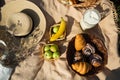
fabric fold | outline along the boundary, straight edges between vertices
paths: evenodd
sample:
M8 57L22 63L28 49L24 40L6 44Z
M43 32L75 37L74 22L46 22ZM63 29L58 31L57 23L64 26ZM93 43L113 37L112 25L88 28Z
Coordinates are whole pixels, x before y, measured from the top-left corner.
M61 56L60 59L55 61L56 62L51 62L42 60L37 56L39 55L34 56L30 56L26 58L23 62L20 63L20 66L17 66L11 78L11 80L94 80L98 79L102 80L106 79L108 75L103 71L96 75L92 77L88 78L83 77L78 75L74 72L71 69L68 65L66 58L66 51L63 51ZM65 19L67 22L67 33L66 42L62 43L63 42L59 43L62 47L64 46L65 48L61 48L61 52L64 49L66 50L67 49L67 45L70 39L71 40L76 34L84 32L83 31L81 28L79 23L83 13L82 14L82 10L84 11L86 9L81 8L81 9L77 9L72 6L65 6L60 3L56 0L34 0L33 2L40 5L37 6L42 7L42 8L45 15L49 15L50 16L45 16L47 21L47 31L49 31L50 26L60 21L61 17L65 18ZM118 68L120 64L119 59L120 59L117 53L117 38L118 40L117 33L117 29L114 19L112 11L112 6L108 8L111 10L109 15L108 15L103 19L100 22L96 27L90 30L84 31L86 32L93 35L98 36L104 43L108 51L108 62L106 66L107 68L111 70L110 73L112 73L112 70ZM101 3L102 4L107 3L105 4L111 5L108 1L110 0L102 0ZM45 39L47 38L46 35L48 36L48 32L46 32L44 38Z

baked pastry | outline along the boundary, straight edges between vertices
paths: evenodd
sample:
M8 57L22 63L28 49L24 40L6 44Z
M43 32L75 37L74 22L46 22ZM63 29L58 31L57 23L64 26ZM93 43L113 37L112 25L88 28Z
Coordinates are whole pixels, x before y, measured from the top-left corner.
M75 47L76 51L78 51L82 49L82 48L86 46L86 42L83 36L79 34L77 34L75 38Z
M76 51L75 54L74 59L75 63L77 61L82 61L83 60L83 56L81 52Z
M87 73L91 70L92 67L89 63L85 62L79 62L72 64L72 68L77 72L83 75Z
M95 53L95 49L91 44L87 43L86 45L82 50L83 54L87 56L89 56L94 53Z
M102 57L97 54L94 54L90 56L90 60L91 64L95 67L98 67L102 65Z

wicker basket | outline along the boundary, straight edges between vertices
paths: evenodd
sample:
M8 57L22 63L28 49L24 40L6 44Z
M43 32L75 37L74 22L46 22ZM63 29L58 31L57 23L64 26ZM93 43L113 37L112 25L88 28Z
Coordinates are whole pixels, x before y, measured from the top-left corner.
M72 68L72 64L75 63L74 60L74 54L76 51L74 45L74 43L75 37L72 38L68 45L67 53L66 57L67 57L68 64L72 70L76 72L78 74L82 76L86 76L87 77L92 76L96 74L101 71L102 71L102 70L107 63L108 56L107 55L107 51L103 43L101 43L102 41L94 36L91 36L87 34L84 33L79 35L83 35L84 38L87 43L91 43L95 44L95 45L97 48L98 49L94 48L96 49L96 53L101 55L102 59L103 57L102 64L102 65L98 67L93 67L92 65L92 69L87 73L83 75L79 73ZM87 62L91 64L89 61Z
M58 24L54 24L54 25L50 27L50 29L49 34L51 38L53 33L53 28L56 26L60 26L59 22ZM61 37L55 40L57 41L64 40L66 36L66 29L65 31L62 36L63 37Z
M81 0L81 2L78 2L78 0L58 0L59 2L65 5L77 7L88 7L99 4L101 1L102 0Z
M55 60L60 59L58 58L56 59L52 58L48 59L44 57L44 53L45 53L44 49L46 45L52 46L50 45L57 45L55 44L44 44L42 47L42 58L43 56L45 60L53 62ZM57 44L58 49L58 53L59 51L60 53L59 48Z

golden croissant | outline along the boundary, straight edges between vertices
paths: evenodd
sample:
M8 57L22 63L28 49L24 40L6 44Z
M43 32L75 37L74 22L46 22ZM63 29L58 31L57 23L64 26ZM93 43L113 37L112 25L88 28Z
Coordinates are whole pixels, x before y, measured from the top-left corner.
M78 51L82 49L82 48L86 46L86 42L83 36L78 34L75 36L75 47L76 51Z
M85 62L78 62L74 64L72 64L72 68L79 73L83 75L89 72L89 69L90 71L92 67L89 63Z

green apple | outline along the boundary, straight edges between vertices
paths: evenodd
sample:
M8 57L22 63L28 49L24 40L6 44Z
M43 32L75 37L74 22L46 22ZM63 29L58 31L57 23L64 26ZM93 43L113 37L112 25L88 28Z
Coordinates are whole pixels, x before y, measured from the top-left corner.
M50 46L49 45L45 45L44 50L45 51L46 51L50 50Z
M53 57L53 53L50 51L45 51L44 56L46 59L51 59Z
M56 33L58 32L59 28L59 26L55 26L54 28L53 26L53 32Z
M60 57L60 53L58 51L53 53L53 57L54 59L58 59Z
M54 52L58 51L58 46L54 44L55 45L51 45L50 49L53 53Z

